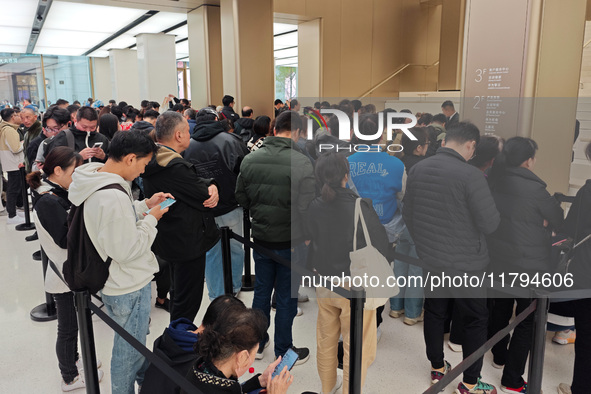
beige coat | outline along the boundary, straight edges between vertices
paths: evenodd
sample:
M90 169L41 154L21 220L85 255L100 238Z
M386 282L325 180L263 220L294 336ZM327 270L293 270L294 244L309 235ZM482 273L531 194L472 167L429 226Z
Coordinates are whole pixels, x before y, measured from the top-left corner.
M24 162L23 143L20 139L20 135L18 131L18 126L4 121L0 122L0 161L2 165L2 169L7 172L19 170L19 164Z

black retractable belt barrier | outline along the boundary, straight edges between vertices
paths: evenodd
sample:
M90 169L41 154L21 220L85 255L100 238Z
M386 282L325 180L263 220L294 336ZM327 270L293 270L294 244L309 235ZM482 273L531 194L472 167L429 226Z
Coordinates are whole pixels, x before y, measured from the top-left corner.
M52 295L46 292L45 293L46 302L39 305L31 310L30 314L30 318L34 321L40 322L51 321L57 319L57 316L55 302ZM45 279L48 267L48 258L43 249L41 247L41 257L43 273L43 278L45 283Z
M226 295L232 295L233 293L232 267L231 254L230 237L231 239L231 230L226 226L220 228L221 234L222 261L223 275L224 291Z
M251 274L251 247L244 243L244 273L242 283L242 291L254 291L254 284L255 280L254 275ZM251 225L249 211L248 209L243 209L243 234L246 239L250 239L251 231Z
M92 323L91 311L93 312L142 355L184 391L190 394L204 394L183 376L176 371L161 358L152 353L149 349L130 334L97 306L90 301L90 295L88 291L75 292L76 304L78 319L87 393L92 394L96 394L100 393L94 338Z
M349 354L350 358L349 369L349 393L361 393L361 383L363 332L363 315L365 300L365 289L357 287L352 287L351 290L352 296L350 300L351 305L350 324L350 345Z
M29 207L26 178L26 172L24 167L19 168L21 179L22 186L21 184L23 202L25 218L25 223L20 224L15 226L16 231L29 231L35 229L35 224L31 222Z

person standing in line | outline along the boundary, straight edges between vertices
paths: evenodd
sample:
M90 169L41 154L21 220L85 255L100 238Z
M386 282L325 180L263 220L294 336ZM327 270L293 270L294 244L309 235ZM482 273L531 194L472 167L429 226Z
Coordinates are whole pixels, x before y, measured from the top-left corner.
M453 270L477 275L482 273L489 263L489 259L485 236L495 231L499 224L500 218L488 185L481 171L467 163L473 156L481 135L477 127L467 122L461 122L448 129L442 146L435 155L414 165L407 180L403 211L404 220L417 249L417 254L436 276L438 272ZM430 291L426 290L424 328L427 356L431 364L431 383L437 383L452 367L444 358L444 328L452 298L463 314L464 336L463 351L464 359L486 342L488 317L485 288L455 288L451 287ZM457 394L496 394L496 387L481 380L482 357L466 370L456 390Z
M24 215L17 214L17 206L19 198L22 194L21 188L22 182L19 168L24 166L24 160L23 143L18 128L21 122L20 114L11 108L5 108L0 113L2 120L0 124L0 160L3 171L7 172L8 176L8 187L6 191L6 210L8 214L8 218L6 222L7 225L24 223Z
M146 195L165 190L175 196L176 203L170 207L170 212L158 225L158 233L152 248L164 267L168 263L172 274L171 305L170 313L172 321L184 317L193 322L201 306L205 276L206 254L219 240L219 235L212 209L217 206L219 200L218 189L214 179L205 179L200 177L191 163L184 159L181 155L189 146L191 140L188 122L181 114L173 111L166 111L157 118L155 130L155 136L160 146L154 158L147 167L142 178ZM158 297L164 302L161 297L166 295L162 294Z
M525 273L531 277L553 271L554 267L551 261L551 247L552 231L559 228L563 223L564 213L558 201L547 192L545 183L533 173L536 160L535 156L538 146L534 140L522 137L513 137L506 141L501 156L496 159L489 179L495 204L500 213L501 221L498 229L487 237L491 260L491 269L497 272L514 272ZM512 393L527 393L527 383L522 379L531 345L534 315L531 314L515 328L509 342L509 334L492 348L494 358L493 367L502 368L501 391ZM509 297L505 293L495 299L491 315L491 336L508 325L513 313L519 314L531 304L532 299Z
M250 210L252 218L252 235L255 242L295 264L300 264L305 258L304 252L307 239L303 225L303 219L309 204L315 197L315 182L312 165L309 159L294 148L302 126L301 117L295 111L285 111L278 116L273 132L274 136L266 137L261 148L247 155L242 162L236 186L236 200L243 207ZM276 289L276 303L274 351L276 357L284 355L290 347L298 354L298 365L309 359L309 348L297 348L293 346L292 327L297 311L297 291L300 280L299 274L254 250L256 282L252 308L261 310L269 323L272 291ZM268 335L260 344L256 359L262 359L264 350L269 340Z
M116 133L112 141L112 149L106 163L90 163L77 168L73 175L68 196L73 205L79 206L84 202L84 224L90 240L103 261L112 258L109 268L109 275L101 292L106 313L144 346L149 329L149 319L151 303L151 282L158 269L158 264L151 248L157 233L156 225L169 208L161 209L160 204L172 195L165 193L156 193L149 200L133 201L129 184L143 172L157 148L153 140L139 131ZM135 394L134 381L141 387L148 362L144 357L119 335L115 332L111 361L111 389L113 394ZM104 188L115 184L119 188Z

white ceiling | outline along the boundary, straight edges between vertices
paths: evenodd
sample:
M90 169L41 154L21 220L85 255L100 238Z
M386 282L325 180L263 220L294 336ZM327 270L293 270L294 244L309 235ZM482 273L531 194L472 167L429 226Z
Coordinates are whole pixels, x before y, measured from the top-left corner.
M60 1L53 1L34 49L33 53L38 54L80 56L138 18L145 14L147 10L141 9ZM25 53L36 13L39 0L19 0L17 5L14 0L0 0L0 52ZM143 33L159 33L187 20L186 12L160 12L93 52L90 56L107 57L109 49L126 48L136 43L135 35ZM168 33L176 36L176 41L188 37L188 27L184 26ZM188 55L187 45L178 44L177 58Z
M135 20L145 14L147 10L113 5L120 4L134 7L134 2L105 2L112 5L101 5L78 2L54 0L49 11L33 52L37 54L80 56ZM38 0L0 0L0 52L25 53L38 6ZM159 33L187 20L186 12L166 12L162 11L99 48L89 55L95 57L107 57L109 49L121 49L130 47L136 43L136 35L143 33ZM297 32L282 34L298 29L296 24L274 23L274 32L275 36L274 43L276 65L297 65ZM176 58L185 60L189 57L188 40L176 44ZM188 38L188 29L185 25L167 33L175 36L176 41Z

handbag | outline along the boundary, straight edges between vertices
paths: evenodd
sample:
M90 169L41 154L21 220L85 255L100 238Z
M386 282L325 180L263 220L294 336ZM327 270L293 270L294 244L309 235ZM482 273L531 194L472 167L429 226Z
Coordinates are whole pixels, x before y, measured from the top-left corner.
M390 283L388 283L389 277L394 277L393 270L385 256L384 256L371 244L371 240L361 207L361 198L358 198L355 205L353 251L349 253L351 262L350 268L352 285L357 285L359 278L368 278L363 280L362 286L366 292L366 300L364 309L369 310L374 310L383 305L392 297L397 295L399 291L395 280L390 279ZM365 248L357 249L357 236L358 224L361 220L362 227L366 244ZM388 284L393 284L393 287L389 287ZM380 281L376 283L376 278Z

